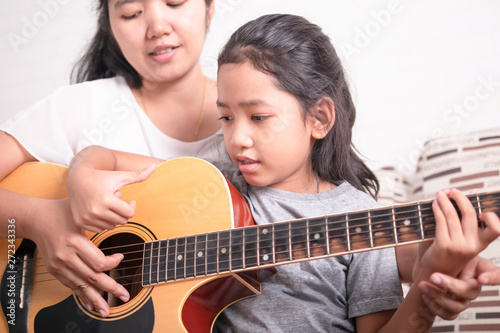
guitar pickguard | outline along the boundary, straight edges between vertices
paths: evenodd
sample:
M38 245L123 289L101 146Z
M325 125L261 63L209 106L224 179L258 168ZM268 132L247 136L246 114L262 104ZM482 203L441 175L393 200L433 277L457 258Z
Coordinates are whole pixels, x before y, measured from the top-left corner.
M45 308L39 311L35 318L34 328L36 333L41 332L68 332L93 333L97 332L102 333L129 332L153 332L155 320L155 316L153 302L151 298L139 309L135 312L118 320L103 320L90 317L81 310L75 301L75 297L71 296L59 303Z

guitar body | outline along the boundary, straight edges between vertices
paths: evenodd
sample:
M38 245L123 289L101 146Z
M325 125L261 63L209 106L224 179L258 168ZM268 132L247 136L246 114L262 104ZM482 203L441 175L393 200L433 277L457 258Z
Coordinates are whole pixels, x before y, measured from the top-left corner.
M210 332L215 319L224 308L242 298L254 296L260 293L260 283L257 271L237 274L224 274L170 282L143 287L141 267L135 263L142 262L142 257L137 258L128 248L143 251L145 242L253 225L253 221L247 203L215 167L203 160L192 158L180 158L166 162L159 166L151 178L144 182L127 186L122 189L123 201L137 200L137 212L128 224L98 234L88 233L89 238L108 255L115 252L124 253L125 257L118 268L110 272L111 276L130 290L131 300L124 304L110 295L104 295L111 307L109 318L101 318L98 313L88 311L75 295L45 270L41 259L33 259L35 266L28 263L23 271L25 276L19 273L15 281L8 273L12 269L6 255L0 256L0 268L6 272L2 280L2 305L5 315L0 317L0 332L15 332L25 319L29 332L115 332L123 330L133 332ZM68 169L54 164L35 162L22 165L0 183L0 187L23 194L48 199L67 198L65 182ZM14 240L2 238L0 242L1 252L5 251ZM8 299L4 294L15 283L17 288ZM18 269L28 257L17 259ZM16 252L23 250L19 246L21 239L16 239ZM9 302L17 304L14 310L8 308ZM17 325L12 325L12 317ZM21 309L18 303L24 303Z

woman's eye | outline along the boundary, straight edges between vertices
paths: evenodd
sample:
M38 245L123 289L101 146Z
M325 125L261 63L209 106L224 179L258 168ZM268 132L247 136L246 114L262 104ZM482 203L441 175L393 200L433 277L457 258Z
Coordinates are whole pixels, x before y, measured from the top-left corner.
M181 1L179 2L171 2L167 3L167 6L175 8L178 7L182 6L185 2L186 1Z
M266 119L270 117L266 116L254 115L253 117L252 115L252 120L259 122L266 120Z
M223 122L227 122L231 120L232 118L228 116L222 116L217 120L222 120Z

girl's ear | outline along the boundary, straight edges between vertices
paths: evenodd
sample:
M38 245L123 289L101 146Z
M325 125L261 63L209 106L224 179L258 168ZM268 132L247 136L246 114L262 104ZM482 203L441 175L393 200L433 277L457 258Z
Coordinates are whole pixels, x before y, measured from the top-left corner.
M312 128L311 134L313 138L318 139L323 139L328 133L332 128L335 122L335 109L333 101L329 98L326 97L319 100L316 104L311 110L310 120Z

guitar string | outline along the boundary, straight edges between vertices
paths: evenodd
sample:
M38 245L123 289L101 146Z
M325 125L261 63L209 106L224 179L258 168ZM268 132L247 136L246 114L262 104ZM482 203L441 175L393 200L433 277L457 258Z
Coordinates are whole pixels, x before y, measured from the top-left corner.
M338 230L345 230L345 221L338 221L334 223L329 222L328 224L331 225L338 224L343 226L337 229L333 228L328 228L329 234ZM416 218L420 219L420 217L410 216L412 217L400 217L403 222L409 221L410 224L401 225L396 226L402 228L406 226L407 228L411 226L411 219L415 219ZM130 244L114 247L117 248L128 247L139 246L143 247L144 243L140 243L136 244ZM389 221L382 221L372 222L372 224L379 225L386 223L394 222L394 217ZM367 226L361 225L355 226L357 225L351 224L353 225L349 225L349 229L362 228ZM378 228L374 231L378 232L382 232L386 230L393 230L392 224L388 229ZM347 220L352 223L352 222L357 220L361 220L365 221L367 218L361 217L363 218ZM433 215L421 215L422 218L426 218ZM307 228L306 226L302 227L298 227L294 230ZM124 254L134 253L139 251L135 251L133 252L125 252ZM485 206L482 208L486 209L490 208L489 206ZM222 239L222 241L232 239L227 237L226 239ZM395 214L387 214L384 216L389 216L389 215L393 216ZM384 215L380 215L375 217L378 218L382 217ZM367 232L358 232L357 234L362 234ZM363 239L358 239L355 241L363 241ZM293 228L289 230L293 233L294 229ZM420 222L418 222L414 225L420 225ZM405 214L412 211L405 211ZM408 233L414 233L412 230ZM180 239L185 239L185 237L181 237ZM28 259L32 261L37 259ZM365 239L365 240L369 240L369 237ZM420 209L421 213L424 210ZM398 212L399 215L403 212ZM416 210L412 212L415 212L419 210ZM305 219L304 222L308 222ZM383 237L387 237L385 234ZM108 248L109 250L114 248ZM141 249L139 252L143 252ZM345 216L343 215L337 215L340 216ZM259 227L264 227L262 225ZM104 248L100 250L105 250ZM258 227L260 226L256 226L254 227ZM220 233L224 231L220 231ZM221 239L218 240L221 241ZM38 266L44 266L40 265Z
M197 271L197 267L201 266L203 267L207 266L203 264L199 265L195 264L194 266L185 266L187 265L181 266L182 270L189 268ZM293 242L289 245L292 246L298 244L302 245L305 247L302 249L307 249L307 245L303 245L305 244L304 240L302 240L297 242ZM120 276L116 278L123 279L129 278L135 276L142 276L142 272L138 274L127 276ZM142 265L138 265L140 266L130 267L125 267L121 269L138 269L144 267L148 267L149 265L144 266ZM361 242L365 241L365 242L370 240L370 236L366 238L362 239L356 239L355 242ZM287 257L283 260L278 260L278 262L281 262L292 261L296 259L291 258ZM311 256L314 258L322 255L324 256L328 256L328 252L324 252L323 254ZM35 281L35 283L40 282L46 282L55 280L55 278L51 278L53 279L40 281ZM347 244L347 242L343 242L339 243L335 243L334 245L336 246L341 245L343 244ZM287 253L288 257L290 250L289 249L285 249L282 253ZM415 234L419 230L415 231L413 230L409 232L406 233L411 234ZM165 273L168 271L159 270L161 271L156 272L154 272L158 274L161 273ZM138 261L142 261L142 258L139 258L135 259L130 259L133 260ZM388 244L383 244L379 245L375 245L375 247L380 246L378 247L383 246ZM40 273L35 275L46 274L50 274L47 272L43 273ZM273 264L273 262L269 262L269 261L264 264ZM387 238L389 236L384 234L383 238ZM326 247L325 249L326 243L325 246L320 247L327 251ZM421 241L421 239L414 239L414 241ZM434 228L431 228L427 230L430 231L434 230ZM300 229L304 229L308 227L305 226ZM393 230L392 226L391 228L386 229L389 230ZM489 208L489 206L485 206L484 208ZM280 255L280 252L276 253L277 252L274 253ZM256 244L259 242L251 242ZM257 258L257 254L255 254L255 258ZM272 246L269 246L270 249L272 249ZM405 225L404 227L410 227ZM392 239L392 235L388 235L391 237ZM344 247L347 251L347 249L344 245ZM229 263L229 259L226 261ZM333 237L327 237L330 238L335 238ZM406 232L403 232L404 235ZM339 235L342 236L346 236L344 235ZM346 251L341 251L341 252L345 252ZM220 247L216 247L214 248L218 248ZM294 250L292 250L293 254ZM250 259L253 257L249 257ZM174 275L176 274L174 271ZM425 216L428 217L429 215ZM218 254L214 255L217 256ZM243 251L240 252L243 253ZM399 226L402 227L404 226ZM381 230L376 230L379 231ZM286 245L288 244L283 244ZM330 246L332 245L331 243ZM166 264L169 262L165 263Z

